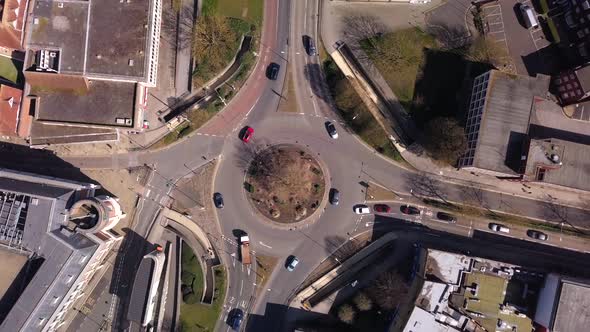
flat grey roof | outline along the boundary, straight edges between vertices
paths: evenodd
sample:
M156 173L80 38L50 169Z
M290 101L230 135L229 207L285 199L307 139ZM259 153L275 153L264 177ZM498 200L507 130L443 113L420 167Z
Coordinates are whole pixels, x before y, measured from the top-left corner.
M32 91L33 94L39 96L37 114L37 120L63 122L91 124L127 127L132 127L135 110L135 83L93 80L90 83L90 90L86 93L79 93L72 91ZM124 125L115 123L117 118L127 118L132 120L131 125Z
M114 141L118 139L118 135L116 130L111 128L98 128L73 125L61 125L47 124L43 122L33 121L31 125L31 132L30 145L57 144L83 143L92 142Z
M521 147L528 128L534 96L545 96L548 90L549 82L549 77L541 77L535 78L504 73L496 70L491 70L485 103L474 160L473 166L507 174L517 174L512 163L520 160Z
M33 20L29 25L31 26L30 39L30 46L34 46L42 48L61 49L60 67L60 71L64 73L84 73L84 66L85 50L88 10L88 3L80 2L56 2L45 0L37 0L33 9Z
M147 306L149 291L154 275L155 262L153 258L149 257L144 257L141 262L135 276L130 301L128 308L127 318L132 321L142 323Z
M584 92L590 91L590 66L586 66L584 67L579 69L575 71L577 77Z
M543 179L543 182L584 190L590 190L590 146L586 145L557 139L537 140L532 139L530 143L526 168L526 174L534 177L536 172L537 167L548 166ZM557 155L562 163L562 165L555 164L550 161L547 156L551 156L552 154Z
M590 286L564 280L561 285L561 292L552 330L554 332L587 331L590 324L590 300Z
M149 50L148 40L150 20L149 14L152 0L133 0L129 1L113 0L93 0L73 2L61 2L50 0L37 0L33 12L33 20L29 44L29 48L52 48L61 50L60 64L60 73L75 73L92 74L98 76L138 79L145 77L146 57Z
M143 77L145 70L146 53L148 49L147 40L149 18L150 0L133 0L129 1L111 0L90 0L90 20L87 65L86 71L92 74L137 77ZM129 60L133 60L133 66L129 65Z

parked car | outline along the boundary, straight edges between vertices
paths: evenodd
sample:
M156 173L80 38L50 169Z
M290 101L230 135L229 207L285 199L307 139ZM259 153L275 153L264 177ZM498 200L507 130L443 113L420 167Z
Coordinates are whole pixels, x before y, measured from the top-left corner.
M332 122L328 121L325 124L327 132L329 133L329 135L332 139L336 139L338 138L338 134L335 126Z
M454 223L456 222L456 218L452 215L445 212L438 212L436 215L437 219L450 223Z
M405 214L410 215L418 215L422 212L417 207L409 205L403 205L401 206L400 207L400 211Z
M213 200L216 207L217 208L221 209L224 207L224 203L222 194L218 192L215 192L213 196Z
M547 234L544 233L536 230L527 230L527 236L529 236L531 238L542 241L546 241L548 238Z
M531 28L536 29L540 26L539 25L536 15L533 9L529 6L521 3L519 7L522 17L523 22L526 28Z
M509 233L510 231L511 230L507 227L503 225L495 223L490 223L489 226L490 229L496 232Z
M353 207L354 212L357 214L369 214L370 212L369 206L365 205L360 204L362 205L357 205Z
M271 62L267 68L267 73L266 71L267 77L271 80L276 80L278 77L280 66L279 64L273 62L272 64Z
M295 271L294 270L297 266L299 263L299 262L298 258L294 256L291 256L288 258L287 267L286 267L289 272Z
M329 200L332 205L337 205L339 204L340 196L340 192L335 188L331 188L330 191L329 196Z
M252 137L254 133L254 129L248 126L247 126L242 129L241 140L246 143L248 143Z
M375 204L373 208L374 208L374 211L382 213L390 213L391 211L391 207L385 204Z
M234 330L239 330L239 329L244 317L244 312L240 309L235 309L231 311L233 312L232 313L228 320L228 325Z

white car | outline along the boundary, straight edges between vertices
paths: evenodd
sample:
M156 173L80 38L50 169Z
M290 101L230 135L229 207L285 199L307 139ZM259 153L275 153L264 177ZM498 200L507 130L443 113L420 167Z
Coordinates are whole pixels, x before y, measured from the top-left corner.
M370 213L370 209L368 206L364 205L358 205L353 208L353 209L356 214L368 214Z
M490 223L489 226L490 229L496 232L509 233L510 231L511 230L507 227L500 224L492 223Z
M338 138L338 134L336 128L334 124L328 121L328 122L325 123L326 127L327 132L328 130L329 135L332 139L336 139Z

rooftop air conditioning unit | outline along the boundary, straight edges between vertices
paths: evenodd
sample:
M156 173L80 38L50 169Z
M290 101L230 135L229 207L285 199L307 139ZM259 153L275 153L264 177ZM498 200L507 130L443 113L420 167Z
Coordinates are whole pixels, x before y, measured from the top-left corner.
M50 57L55 58L57 54L55 53L57 52L50 52L49 55Z

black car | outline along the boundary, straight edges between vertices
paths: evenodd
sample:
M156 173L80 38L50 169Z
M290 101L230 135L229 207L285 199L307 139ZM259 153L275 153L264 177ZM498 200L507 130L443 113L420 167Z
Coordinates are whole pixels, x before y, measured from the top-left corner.
M215 206L220 209L224 207L224 203L222 194L217 192L218 193L214 193L213 198Z
M548 238L548 236L544 233L539 231L533 230L527 230L527 236L529 236L531 238L542 241L546 241Z
M278 74L280 69L280 65L276 63L270 63L267 69L266 73L267 77L271 80L275 80L278 78Z
M244 314L242 310L238 309L234 309L231 315L228 320L228 325L234 330L239 330L239 329L244 317Z
M420 210L416 207L408 205L404 205L400 206L400 211L405 214L410 215L418 215L420 214Z
M436 215L437 219L450 223L454 223L456 222L456 218L452 215L444 212L438 212Z
M337 189L333 188L331 188L330 191L329 199L331 204L334 205L338 205L339 203L340 197L340 193Z

